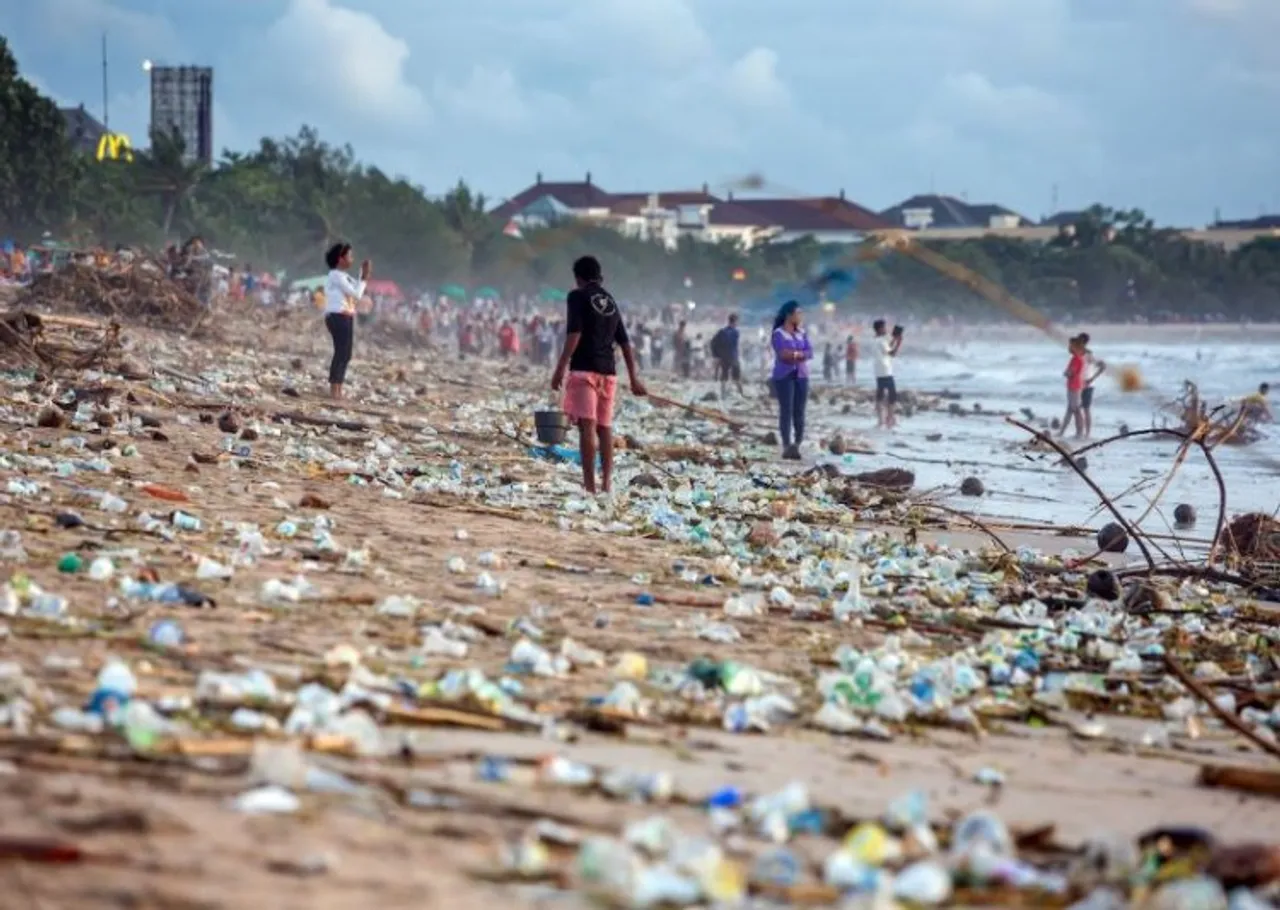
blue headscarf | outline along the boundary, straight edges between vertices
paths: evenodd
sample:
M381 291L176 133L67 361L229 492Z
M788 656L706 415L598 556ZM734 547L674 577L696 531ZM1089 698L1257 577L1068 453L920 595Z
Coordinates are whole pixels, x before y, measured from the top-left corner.
M790 300L782 305L777 314L773 323L773 329L776 330L782 327L792 313L799 309L799 304L794 300Z

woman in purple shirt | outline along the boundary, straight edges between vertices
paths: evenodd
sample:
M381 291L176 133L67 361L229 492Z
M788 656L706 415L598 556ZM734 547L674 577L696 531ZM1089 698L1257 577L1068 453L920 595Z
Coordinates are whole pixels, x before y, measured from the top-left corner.
M800 445L803 441L804 427L809 380L809 362L814 356L813 348L801 325L802 314L796 301L788 301L780 310L774 321L771 343L775 357L772 375L772 383L779 406L779 427L784 459L801 460Z

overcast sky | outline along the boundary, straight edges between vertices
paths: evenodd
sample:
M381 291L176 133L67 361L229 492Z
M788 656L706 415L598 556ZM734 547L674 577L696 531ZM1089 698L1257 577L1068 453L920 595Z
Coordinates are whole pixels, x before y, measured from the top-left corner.
M352 143L361 158L440 192L460 177L496 199L523 189L540 169L548 180L581 180L588 171L608 191L713 187L758 171L777 193L846 194L875 210L929 190L1006 205L1034 218L1061 209L1097 202L1142 208L1162 222L1186 225L1280 211L1280 0L32 0L1 3L0 24L25 74L62 104L81 103L101 114L100 34L109 32L111 125L138 138L146 133L149 100L141 60L215 67L215 147L244 149L311 123L329 140Z

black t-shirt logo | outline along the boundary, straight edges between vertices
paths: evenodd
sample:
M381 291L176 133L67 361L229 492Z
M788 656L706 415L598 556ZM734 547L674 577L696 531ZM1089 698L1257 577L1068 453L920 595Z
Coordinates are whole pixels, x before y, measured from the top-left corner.
M607 317L614 315L617 309L615 300L608 293L602 292L591 294L590 303L594 311L600 316Z

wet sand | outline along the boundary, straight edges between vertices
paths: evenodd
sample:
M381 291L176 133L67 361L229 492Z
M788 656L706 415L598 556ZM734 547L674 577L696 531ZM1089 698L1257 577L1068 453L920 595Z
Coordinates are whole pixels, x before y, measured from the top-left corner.
M437 492L389 499L378 489L303 468L283 453L289 436L312 435L327 448L358 460L369 445L368 434L293 429L257 439L249 462L187 467L191 452L217 453L226 435L197 416L215 395L135 387L136 408L157 416L168 441L138 440L139 458L119 461L139 480L183 490L206 529L166 544L77 500L76 485L110 489L138 508L169 509L117 477L50 478L52 497L35 503L10 497L0 505L0 527L22 529L32 578L70 599L72 614L95 623L51 631L38 622L11 619L3 654L49 691L37 704L82 703L108 653L131 661L144 699L189 691L197 672L261 666L285 680L291 667L305 679L325 675L324 655L337 645L351 645L378 671L421 678L452 666L477 666L497 678L514 641L505 631L513 620L534 615L551 643L565 636L608 653L643 651L651 665L683 665L698 656L730 657L776 672L809 679L841 643L872 647L887 634L881 629L800 621L784 616L734 620L744 640L731 646L694 638L692 624L715 608L662 603L665 598L717 605L724 595L681 581L672 564L700 559L673 542L561 527L552 509L497 509ZM535 890L479 882L468 870L494 868L495 846L541 814L605 833L656 809L521 785L474 783L475 755L537 756L556 753L603 765L675 773L678 788L697 797L728 783L764 791L801 779L826 803L868 817L911 788L927 790L937 819L985 804L993 794L970 779L979 768L994 766L1008 775L996 807L1011 826L1057 825L1060 839L1073 843L1099 830L1131 835L1158 823L1198 823L1237 838L1274 837L1276 802L1196 787L1197 764L1206 758L1262 767L1266 760L1242 750L1238 737L1213 729L1173 750L1140 746L1148 721L1108 717L1104 736L1076 739L1063 730L993 722L983 737L925 727L890 744L844 739L808 730L736 736L702 725L631 725L626 737L581 732L568 744L529 734L383 725L408 739L403 755L379 760L321 756L315 759L372 785L358 798L304 794L299 814L250 818L228 804L252 784L247 771L202 771L200 760L131 760L64 738L58 750L9 731L0 737L0 807L5 835L55 835L107 856L100 862L51 867L8 866L10 889L30 908L397 908L543 905L546 896ZM432 371L397 357L360 350L355 392L367 396L372 382L402 401L375 405L434 428L451 451L420 447L424 463L484 465L536 486L559 476L556 497L570 496L576 468L555 468L528 458L523 447L491 431L511 416L470 409L493 392L457 385L444 364ZM339 543L368 552L367 566L351 573L324 559L306 560L321 597L284 607L260 603L262 581L298 574L300 541L219 583L192 579L197 557L230 558L234 536L220 532L222 522L256 522L269 529L286 516L318 514L297 505L306 493L324 499ZM111 588L86 577L59 575L52 567L63 552L137 547L161 578L189 581L218 600L216 609L108 604ZM282 396L280 389L301 379L289 359L312 345L270 354L241 352L231 364L245 373L220 389L251 411L318 410L315 399ZM476 616L485 633L465 659L413 658L421 622ZM608 669L582 669L565 679L521 678L529 695L554 713L609 689ZM73 431L19 427L13 422L34 409L20 404L0 431L3 447L54 445ZM403 804L404 787L474 796L485 810L417 810ZM147 627L162 617L179 621L192 645L180 654L143 647ZM503 596L484 595L474 584L478 556L499 554ZM77 503L84 514L116 531L59 530L47 516ZM225 353L198 347L158 357L190 374L214 363ZM374 604L393 593L422 599L414 618L379 616ZM984 539L973 531L937 531L926 539L976 549ZM1024 532L1011 542L1058 550L1072 541ZM638 607L632 575L644 572L658 604ZM541 375L519 369L502 378L502 385L542 382ZM660 810L696 829L698 812L679 807ZM545 566L548 558L586 568L588 575ZM465 575L445 569L454 555L473 568ZM353 405L347 416L358 421L372 407ZM373 434L406 435L386 423ZM123 398L131 384L110 380ZM48 669L50 655L72 660Z

